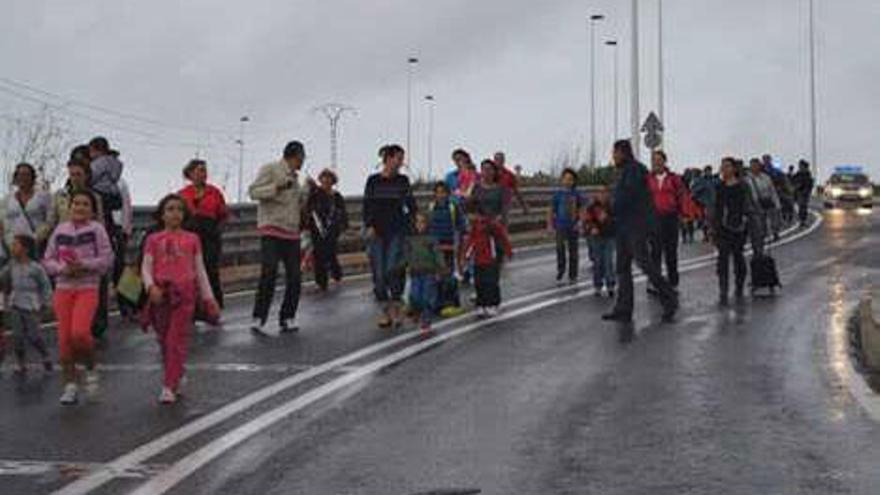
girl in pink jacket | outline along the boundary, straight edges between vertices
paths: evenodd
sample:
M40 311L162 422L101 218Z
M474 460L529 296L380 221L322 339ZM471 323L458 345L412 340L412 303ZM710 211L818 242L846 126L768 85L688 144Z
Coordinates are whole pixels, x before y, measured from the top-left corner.
M103 226L94 220L97 211L95 195L87 191L79 191L72 194L70 207L71 213L69 221L58 225L49 240L43 263L48 274L57 280L53 303L58 325L59 352L65 386L60 402L66 406L77 402L78 388L75 364L80 361L86 368L86 392L90 395L96 395L98 387L98 376L95 370L94 346L91 329L98 303L100 279L113 264L113 255L109 238Z
M154 328L161 349L164 371L163 385L159 398L160 404L174 403L177 399L187 353L189 336L193 325L197 303L201 303L203 311L209 320L219 321L219 308L214 298L203 260L201 243L198 236L182 229L188 215L183 197L172 193L161 200L157 209L156 218L160 230L148 236L145 242L142 270L142 277L149 296L149 302L144 311L144 326Z

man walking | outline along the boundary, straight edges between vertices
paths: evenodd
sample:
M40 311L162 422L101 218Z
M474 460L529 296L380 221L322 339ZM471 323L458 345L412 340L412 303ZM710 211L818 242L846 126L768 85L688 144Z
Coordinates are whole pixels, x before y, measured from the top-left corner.
M249 195L258 205L258 230L260 237L261 274L253 311L252 332L262 337L274 296L279 262L284 265L285 277L285 291L279 321L281 334L298 331L295 319L299 302L301 286L301 244L300 240L301 210L308 195L308 186L301 185L300 172L306 156L304 146L299 141L292 141L285 146L281 160L267 164L260 169L256 179L249 187Z
M678 308L678 297L676 291L661 275L659 267L650 260L648 245L648 233L654 225L654 208L647 182L648 169L634 158L631 144L627 139L615 142L613 150L613 161L618 170L618 179L614 189L613 200L613 213L616 230L618 292L615 307L610 313L603 315L603 319L608 321L631 322L634 305L634 293L632 267L633 261L646 274L651 284L657 289L659 298L664 307L663 322L671 322Z
M752 205L748 231L754 254L758 256L763 256L766 238L769 231L773 231L774 235L778 235L776 221L780 207L780 201L778 195L771 179L765 172L764 164L757 158L753 158L750 162L750 171L746 178L746 183L749 189Z
M795 191L795 195L798 208L798 215L801 228L805 227L807 223L809 212L809 203L815 183L814 179L810 171L810 164L805 160L800 160L799 165L799 170L793 176L792 181Z
M677 264L677 254L679 234L679 218L682 211L686 190L681 177L670 171L667 166L667 155L662 150L652 152L652 172L648 178L648 184L657 216L655 228L650 239L650 251L653 264L660 268L665 260L667 279L673 288L679 285L679 276ZM655 289L649 286L650 292Z

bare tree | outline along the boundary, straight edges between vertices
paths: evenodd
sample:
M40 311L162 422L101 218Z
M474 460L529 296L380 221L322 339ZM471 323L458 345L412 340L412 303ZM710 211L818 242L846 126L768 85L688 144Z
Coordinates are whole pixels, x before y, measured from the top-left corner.
M16 164L23 162L31 163L37 169L44 188L48 190L61 178L67 161L68 151L73 145L63 120L56 115L49 106L43 106L41 109L29 115L7 117L2 121L3 135L3 143L0 152L3 162L3 175L6 179L7 188L11 188L11 175Z

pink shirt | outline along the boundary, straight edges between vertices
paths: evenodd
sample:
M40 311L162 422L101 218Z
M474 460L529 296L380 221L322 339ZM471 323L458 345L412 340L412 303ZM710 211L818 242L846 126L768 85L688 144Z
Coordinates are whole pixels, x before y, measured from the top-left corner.
M204 265L200 241L197 235L183 230L176 231L163 231L151 234L147 239L144 249L144 258L142 268L142 276L146 289L158 284L169 283L182 287L197 287L200 299L213 301L213 295L208 277Z
M57 289L77 289L98 287L102 276L109 270L113 263L114 257L109 238L104 228L100 223L92 221L87 223L78 225L71 221L58 224L50 239L42 262L48 274L57 279ZM84 273L74 277L64 274L65 269L73 262L79 263L84 269Z

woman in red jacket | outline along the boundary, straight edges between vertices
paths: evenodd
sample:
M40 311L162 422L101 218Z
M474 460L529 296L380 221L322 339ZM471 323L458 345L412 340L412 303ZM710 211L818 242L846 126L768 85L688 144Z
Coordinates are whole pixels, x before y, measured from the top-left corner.
M207 183L207 165L204 160L192 159L183 170L184 177L192 183L177 193L183 198L190 213L187 229L199 236L201 242L205 266L216 303L222 308L224 304L219 272L219 265L222 254L222 229L229 216L228 209L222 192L219 188Z

